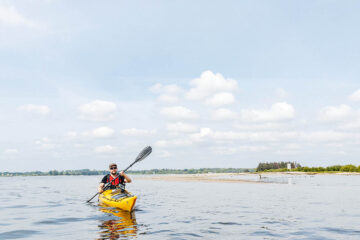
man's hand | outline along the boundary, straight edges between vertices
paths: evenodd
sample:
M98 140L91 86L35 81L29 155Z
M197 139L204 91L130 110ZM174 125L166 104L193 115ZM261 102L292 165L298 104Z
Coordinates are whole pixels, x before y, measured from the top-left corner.
M120 174L122 176L124 176L124 171L121 171Z
M104 188L105 184L104 183L100 183L98 187L98 192L100 193L104 192Z

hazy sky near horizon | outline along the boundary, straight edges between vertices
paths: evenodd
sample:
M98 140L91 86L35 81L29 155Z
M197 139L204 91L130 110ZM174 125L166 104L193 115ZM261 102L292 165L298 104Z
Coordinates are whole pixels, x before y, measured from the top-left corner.
M256 167L260 161L296 161L303 165L320 166L350 163L360 165L360 30L360 1L279 1L275 0L243 1L106 1L14 0L0 1L0 171L22 171L64 169L106 169L109 162L117 162L121 168L132 162L142 148L151 144L154 153L146 160L136 165L133 169L221 167Z

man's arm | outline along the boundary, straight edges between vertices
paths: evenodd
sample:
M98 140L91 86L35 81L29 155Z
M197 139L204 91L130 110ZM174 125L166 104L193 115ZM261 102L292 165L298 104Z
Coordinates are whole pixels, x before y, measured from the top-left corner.
M105 184L104 183L100 183L98 187L98 192L101 193L105 190L103 190Z
M106 184L108 175L105 175L102 179L100 183L99 182L98 191L100 193L102 193L104 190L105 182Z
M120 173L121 177L122 175L125 179L126 184L127 183L131 183L132 181L130 177L122 171Z

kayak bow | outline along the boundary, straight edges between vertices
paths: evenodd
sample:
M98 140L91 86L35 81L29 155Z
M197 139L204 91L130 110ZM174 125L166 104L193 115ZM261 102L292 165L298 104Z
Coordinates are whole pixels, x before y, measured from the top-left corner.
M121 193L121 189L115 189L113 190L107 190L100 194L99 197L99 202L104 204L110 207L118 208L127 211L131 212L134 208L137 197L126 191Z

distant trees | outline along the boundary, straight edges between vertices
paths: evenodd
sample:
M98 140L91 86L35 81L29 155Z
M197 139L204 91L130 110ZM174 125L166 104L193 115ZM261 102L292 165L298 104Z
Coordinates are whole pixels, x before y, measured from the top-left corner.
M346 166L342 166L340 169L340 171L345 172L355 172L359 169L355 166L353 165L344 165Z
M135 170L126 172L129 174L191 174L212 173L233 173L250 172L254 172L256 169L248 168L201 168L199 169L162 169L140 170ZM66 176L73 175L104 175L109 173L108 169L104 171L97 170L81 169L79 170L66 170L60 171L56 170L52 170L48 172L35 171L33 172L0 172L0 176L51 176L68 175Z
M291 171L308 172L360 172L360 164L357 168L355 165L350 165L352 164L341 166L343 165L336 165L325 167L303 167L298 164L293 162L291 165L292 168ZM256 170L257 172L264 171L275 171L279 172L284 171L288 171L287 166L287 162L275 162L271 163L259 163L259 164Z
M301 167L301 165L295 162L268 162L264 163L259 163L256 169L257 173L258 171L262 171L276 169L287 169L287 164L289 163L291 164L291 168L296 168Z

